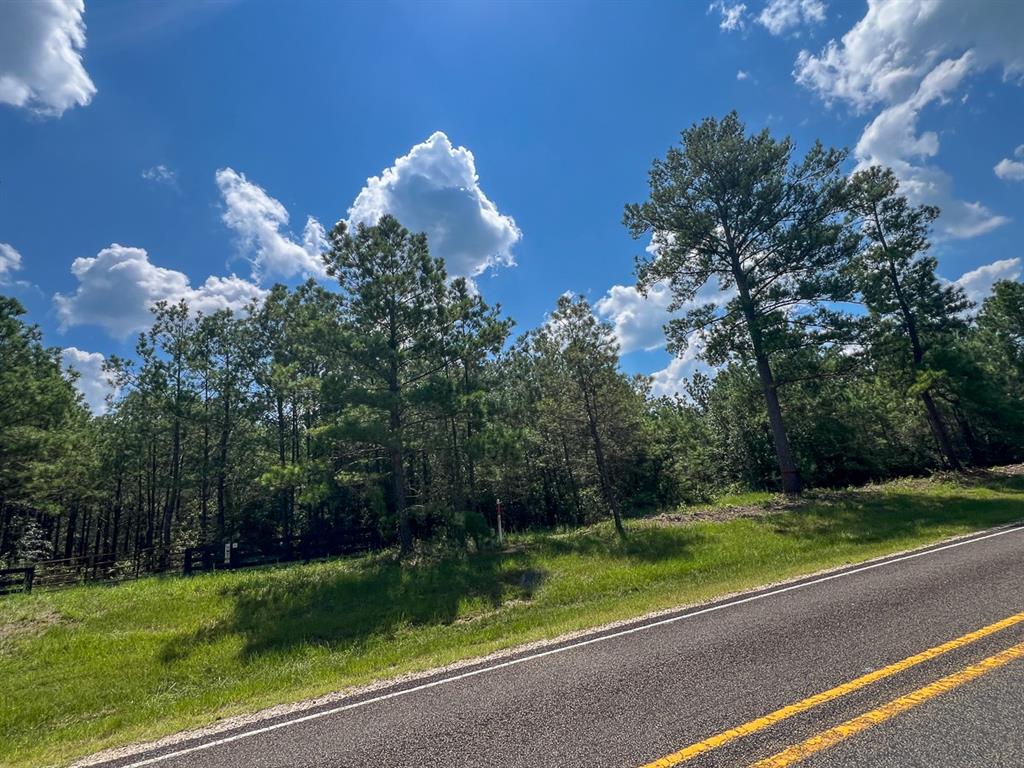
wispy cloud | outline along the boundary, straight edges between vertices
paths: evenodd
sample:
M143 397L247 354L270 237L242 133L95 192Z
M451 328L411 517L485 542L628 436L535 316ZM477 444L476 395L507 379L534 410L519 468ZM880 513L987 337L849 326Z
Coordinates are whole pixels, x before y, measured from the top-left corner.
M177 189L178 187L178 179L177 172L162 163L157 165L143 170L141 174L142 178L153 183L165 185Z

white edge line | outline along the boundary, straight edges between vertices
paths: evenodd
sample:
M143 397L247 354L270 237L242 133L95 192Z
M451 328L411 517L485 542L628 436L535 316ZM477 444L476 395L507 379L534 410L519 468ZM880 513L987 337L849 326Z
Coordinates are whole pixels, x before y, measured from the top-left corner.
M987 534L908 554L867 564L851 569L726 602L607 634L587 639L432 681L426 683L320 711L200 744L124 765L123 768L138 768L199 751L230 743L253 736L428 689L593 644L621 637L706 614L867 571L876 568L936 553L1018 531L1024 530L1024 526L1017 525Z

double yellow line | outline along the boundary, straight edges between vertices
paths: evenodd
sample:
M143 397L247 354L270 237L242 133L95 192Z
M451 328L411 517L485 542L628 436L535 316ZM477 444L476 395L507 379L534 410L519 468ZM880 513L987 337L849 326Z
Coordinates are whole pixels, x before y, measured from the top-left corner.
M970 644L1000 631L1024 622L1024 611L825 691L708 738L647 764L641 768L670 768L741 738L759 732L784 720L851 693L910 668ZM1024 642L993 656L833 728L818 734L771 757L756 763L752 768L783 768L830 747L851 736L1006 664L1015 659L1024 657Z

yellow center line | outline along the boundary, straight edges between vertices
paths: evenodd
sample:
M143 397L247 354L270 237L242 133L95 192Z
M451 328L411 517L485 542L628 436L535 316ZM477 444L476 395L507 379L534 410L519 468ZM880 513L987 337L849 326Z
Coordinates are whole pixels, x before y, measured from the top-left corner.
M756 762L751 768L784 768L833 746L875 725L882 723L931 699L1003 666L1011 661L1024 657L1024 642L917 690L893 700L877 708L828 730L824 731L761 761Z
M790 717L863 688L873 683L948 652L955 650L1002 630L1024 622L1024 611L919 653L812 696L736 727L710 737L645 765L640 768L669 768L743 737L760 731Z

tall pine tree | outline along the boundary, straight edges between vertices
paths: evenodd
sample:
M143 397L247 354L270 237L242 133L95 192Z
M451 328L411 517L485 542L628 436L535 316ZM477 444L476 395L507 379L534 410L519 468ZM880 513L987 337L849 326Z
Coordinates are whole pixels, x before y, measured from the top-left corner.
M709 357L717 363L736 358L754 363L762 390L784 492L793 494L801 488L779 397L773 358L799 346L826 343L836 323L828 303L848 299L851 290L842 272L855 246L843 221L846 187L841 167L847 153L815 144L801 162L793 163L793 143L788 137L777 141L766 130L749 136L735 111L721 120L708 118L683 132L680 146L669 149L665 159L654 161L649 175L650 195L646 202L626 206L624 221L635 238L651 233L657 255L638 263L638 284L643 291L663 282L672 289L672 310L686 310L667 327L671 349L684 352L694 333L704 336ZM702 301L697 292L709 284L722 290L718 297Z

